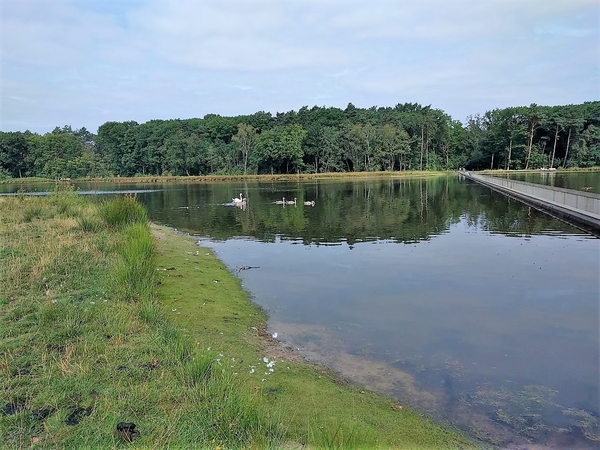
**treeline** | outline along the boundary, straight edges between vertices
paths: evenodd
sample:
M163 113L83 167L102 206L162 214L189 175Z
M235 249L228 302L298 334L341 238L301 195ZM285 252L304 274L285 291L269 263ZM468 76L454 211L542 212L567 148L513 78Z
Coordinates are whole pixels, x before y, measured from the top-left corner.
M255 174L421 170L486 169L532 169L544 167L581 167L600 166L600 100L579 105L514 107L489 111L482 115L471 116L464 125L441 110L410 103L387 107L362 109L350 104L345 108L303 107L299 110L274 115L264 112L244 116L228 117L210 114L201 119L154 120L141 124L132 121L103 123L95 135L84 128L74 130L68 125L43 135L29 132L0 132L0 177L32 177L63 178L152 175Z

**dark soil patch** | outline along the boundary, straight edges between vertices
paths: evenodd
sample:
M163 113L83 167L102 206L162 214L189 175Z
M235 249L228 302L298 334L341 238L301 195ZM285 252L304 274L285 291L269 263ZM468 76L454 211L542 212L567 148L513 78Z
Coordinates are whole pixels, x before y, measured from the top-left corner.
M92 407L84 408L79 407L75 407L71 412L65 421L65 424L72 426L76 425L85 417L90 415L93 409Z
M16 414L22 412L26 410L26 406L24 401L20 400L15 400L11 402L6 404L3 408L2 413L4 415L11 415Z
M31 418L34 420L43 420L50 416L51 414L55 412L55 408L45 408L43 409L37 409L32 411L31 414Z

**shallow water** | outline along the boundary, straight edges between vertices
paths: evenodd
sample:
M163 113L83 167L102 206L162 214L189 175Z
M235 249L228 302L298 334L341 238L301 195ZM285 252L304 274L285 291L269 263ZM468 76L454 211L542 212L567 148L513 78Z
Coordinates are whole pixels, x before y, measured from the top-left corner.
M314 181L291 183L221 183L79 186L84 190L158 189L137 194L154 220L196 234L203 245L212 247L252 294L255 301L270 312L269 328L283 341L316 362L325 363L348 378L397 398L403 403L467 430L478 439L505 447L528 442L552 448L596 447L599 432L599 335L600 241L540 212L469 181L450 177L415 180ZM236 207L231 200L242 192L249 202L243 207ZM296 205L280 206L274 201L297 198ZM315 199L315 207L302 205Z
M569 407L598 416L598 241L579 235L526 235L518 238L490 233L462 218L443 233L417 243L395 243L389 240L347 245L298 245L302 241L278 239L271 243L242 239L200 243L211 246L230 267L254 266L260 268L240 272L244 285L270 313L270 327L280 338L316 362L327 364L351 379L394 396L420 410L462 426L479 437L503 444L524 438L541 443L550 432L574 426L581 417L564 414ZM584 431L591 435L598 431L592 422ZM479 416L480 428L473 428L473 416Z

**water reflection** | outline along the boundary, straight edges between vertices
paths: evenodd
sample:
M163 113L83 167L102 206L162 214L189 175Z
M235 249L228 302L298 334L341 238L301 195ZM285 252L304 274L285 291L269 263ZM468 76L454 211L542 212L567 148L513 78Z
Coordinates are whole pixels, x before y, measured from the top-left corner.
M270 327L285 342L317 362L323 363L368 386L393 395L405 403L468 428L474 435L503 445L519 436L541 442L551 433L573 446L573 432L597 436L598 392L598 241L577 236L527 235L520 239L492 234L462 218L446 232L421 243L397 244L390 240L328 246L318 245L296 245L302 241L277 238L271 244L245 239L207 242L232 269L245 265L258 266L261 270L242 272L244 286L255 295L256 301L270 311Z
M199 235L241 279L256 301L270 312L270 326L284 342L300 350L312 360L325 363L347 377L395 396L405 403L470 430L474 436L505 446L520 439L560 447L591 446L600 439L598 424L599 337L598 312L600 241L540 212L473 183L454 177L408 180L319 181L278 183L238 182L120 186L129 189L160 189L155 192L138 193L138 198L147 205L152 219ZM247 200L245 206L233 204L232 199L241 192ZM297 200L295 206L274 203L284 198ZM243 266L261 267L255 270L238 271ZM119 189L117 185L103 185L103 189ZM81 184L80 189L99 189Z
M155 189L120 189L116 190L76 190L77 194L84 195L96 196L117 195L121 195L125 194L130 195L135 195L145 193L154 192L158 191ZM55 193L55 191L44 191L35 190L31 191L24 191L10 192L0 193L0 196L46 196L51 195Z
M244 183L197 184L161 186L162 192L140 196L157 220L189 231L219 239L226 239L237 236L250 236L265 242L273 242L277 235L287 238L301 239L304 244L346 242L350 245L360 242L387 240L394 242L419 242L448 231L450 226L463 218L472 226L478 226L488 231L512 235L540 234L550 230L569 233L574 232L571 227L514 201L495 194L469 182L461 182L454 178L437 178L429 180L376 180L356 182L262 183ZM240 189L248 200L243 215L237 208L223 208ZM275 208L274 202L283 198L296 198L298 203ZM303 201L316 201L314 206L305 206ZM174 213L180 207L186 207L180 214Z
M143 197L155 219L212 239L203 242L213 247L235 273L242 266L261 267L257 270L240 272L244 285L270 313L270 325L284 341L313 360L327 364L352 379L395 396L407 404L467 428L475 436L501 445L520 439L546 443L553 439L557 446L589 445L598 435L598 305L599 241L553 218L480 186L453 178L439 178L428 180L383 180L263 184L259 183L180 186ZM224 202L241 190L248 199L245 211ZM282 198L297 198L296 205L274 204ZM307 200L316 201L314 206L304 207Z
M529 172L525 173L513 172L505 173L496 176L506 177L512 179L551 186L560 188L564 188L595 193L600 193L600 177L598 172L574 172L539 171L537 172Z

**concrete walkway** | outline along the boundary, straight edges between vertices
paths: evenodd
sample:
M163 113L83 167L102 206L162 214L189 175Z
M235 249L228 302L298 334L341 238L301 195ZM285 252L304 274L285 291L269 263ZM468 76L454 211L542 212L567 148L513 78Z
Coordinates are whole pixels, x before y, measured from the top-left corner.
M586 192L548 186L484 175L463 171L459 171L460 175L525 203L566 222L600 237L600 195Z

